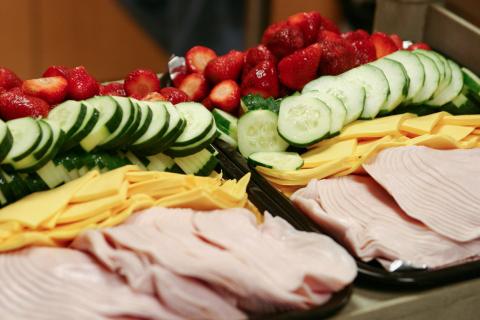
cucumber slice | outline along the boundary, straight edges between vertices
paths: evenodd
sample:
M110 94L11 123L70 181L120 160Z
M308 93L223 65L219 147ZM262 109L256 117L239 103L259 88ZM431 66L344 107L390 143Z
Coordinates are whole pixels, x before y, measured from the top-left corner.
M237 139L238 122L238 118L237 118L230 114L222 110L216 108L212 110L212 114L214 118L216 126L223 132L225 133L234 139Z
M66 151L78 145L80 141L86 137L90 133L97 122L99 118L99 111L89 104L83 103L86 109L86 113L83 122L77 131L73 135L66 139L63 146L62 145L62 150Z
M184 102L176 105L177 110L183 117L186 121L186 127L182 133L175 141L172 146L177 147L190 145L202 139L207 134L210 132L215 123L212 115L207 108L205 108L202 104L194 102Z
M433 96L438 95L445 88L450 84L452 76L451 71L445 58L441 55L431 50L425 50L419 49L412 52L418 56L422 55L427 57L433 60L440 74L440 78L439 85L436 91Z
M404 102L407 103L409 102L422 90L425 79L425 72L422 64L417 56L409 51L404 50L400 50L386 56L386 58L397 61L402 64L406 71L407 75L409 79L409 85L408 92L406 98Z
M2 170L2 175L4 176L7 183L12 193L14 201L18 200L31 193L29 189L19 174L15 173L7 173L3 171Z
M217 139L221 140L225 142L231 146L235 149L239 146L238 145L237 141L230 136L226 134L226 133L222 131L217 127Z
M152 120L146 132L131 145L132 150L136 150L144 148L157 143L161 140L164 134L167 130L169 125L170 115L165 106L165 105L170 103L169 102L155 101L146 102L146 106L152 110Z
M342 101L333 95L323 92L323 93L316 91L310 91L301 95L304 96L313 97L318 99L324 103L329 107L330 111L330 131L328 136L331 137L338 135L346 122L347 110Z
M123 144L128 138L127 134L129 133L130 125L134 122L136 110L129 98L116 96L110 96L117 104L121 108L122 112L122 118L118 127L106 140L101 143L99 147L106 149L113 148Z
M10 151L12 147L13 143L13 137L5 122L1 120L0 121L0 163L2 162Z
M129 145L133 143L145 133L148 129L152 120L153 114L151 109L142 101L132 99L132 101L136 106L139 116L139 122L137 127L135 131L130 135L130 139L125 145Z
M218 163L218 159L208 149L204 149L196 153L185 157L180 157L174 158L175 163L187 174L191 174L199 176L208 176L214 169Z
M441 107L441 110L448 112L454 115L475 114L480 114L480 105L476 103L476 102L472 97L470 99L471 93L467 87L464 87L459 95L450 102L445 105Z
M125 157L133 164L138 166L141 170L147 170L146 166L144 164L136 155L129 151L125 153Z
M281 101L278 122L278 132L282 138L292 145L298 147L304 147L309 146L321 140L329 134L330 128L331 113L329 107L319 99L302 95L297 96L292 96L285 98Z
M250 155L248 159L248 163L253 167L257 166L261 166L274 169L281 170L296 170L300 169L303 165L304 161L298 153L294 152L257 152Z
M363 110L360 116L361 119L371 119L375 118L386 103L389 95L389 84L385 75L382 70L372 65L367 64L353 69L341 75L341 77L364 87L366 95Z
M190 145L186 146L173 146L164 152L169 156L176 157L182 157L190 155L195 153L209 146L217 136L217 129L215 125L213 125L210 130L210 132L205 135L202 139L197 141Z
M278 133L277 129L278 119L278 115L272 111L266 110L254 110L245 114L239 119L238 126L238 142L239 150L244 157L248 157L251 153L262 151L285 151L289 145Z
M5 197L8 203L14 202L16 200L7 180L6 181L6 176L5 176L3 171L0 168L0 190Z
M92 150L110 137L110 136L118 127L122 118L122 110L112 98L108 96L98 96L87 100L83 103L89 103L96 109L99 111L99 117L97 122L87 136L80 141L80 146L87 152Z
M463 87L463 76L462 71L456 63L451 60L447 60L449 66L452 71L452 79L450 85L447 87L440 93L432 99L426 102L427 105L436 106L441 106L451 101L460 94Z
M417 95L413 98L412 103L415 104L419 104L431 99L438 88L440 83L440 73L434 61L430 58L424 55L418 54L417 56L422 64L424 68L425 72L425 80L424 84L422 88Z
M81 127L87 112L86 107L82 102L72 100L68 100L58 105L49 112L48 119L54 122L56 122L65 133L68 139Z
M409 83L409 79L406 73L406 71L402 64L396 61L387 58L383 58L375 61L370 64L382 70L384 74L387 79L389 86L390 92L387 100L381 108L379 114L381 115L390 113L392 111L403 102L406 97L408 93Z
M13 143L9 152L2 163L10 163L21 160L33 153L41 139L42 133L41 129L37 121L30 117L26 117L8 121L6 124L13 137Z
M362 113L364 106L366 93L364 87L356 83L348 81L344 78L332 76L324 76L316 80L309 82L302 91L302 93L310 91L318 91L322 93L332 94L343 102L347 110L346 122L343 124L347 124L358 119Z
M474 73L465 67L461 69L462 71L463 76L464 84L475 96L476 99L477 97L477 101L480 101L480 78Z
M31 193L48 190L49 188L39 176L35 173L29 173L31 174L22 173L24 174L20 174L20 176L25 182Z
M58 186L64 182L63 177L63 175L60 175L53 161L48 161L45 165L36 171L36 173L40 178L49 188L50 189L52 189Z
M149 163L147 167L148 170L157 171L168 171L175 166L175 163L173 159L165 154L160 153L155 155L146 157L149 161Z

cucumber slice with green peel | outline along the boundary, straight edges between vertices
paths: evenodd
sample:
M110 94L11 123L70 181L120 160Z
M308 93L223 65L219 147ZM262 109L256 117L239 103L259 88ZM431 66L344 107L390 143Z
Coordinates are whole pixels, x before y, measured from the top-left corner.
M56 122L65 133L68 139L81 127L87 112L86 107L82 102L72 100L68 100L58 105L49 112L48 119L54 122Z
M385 57L389 59L394 60L402 64L406 71L407 75L409 79L409 86L407 95L404 103L408 103L422 90L425 79L425 72L422 64L419 59L416 55L409 51L403 50L399 50Z
M143 163L135 154L130 151L129 151L125 153L125 157L133 164L138 166L141 170L147 170L146 166Z
M137 110L139 115L139 122L137 127L135 131L131 134L128 142L123 146L127 146L133 143L145 133L148 129L152 121L153 114L151 109L142 101L132 100L135 105L137 106Z
M150 101L146 103L148 108L152 109L152 120L146 132L140 137L131 145L131 149L134 150L141 149L157 143L162 140L163 137L169 126L170 114L164 106L170 102Z
M462 68L461 68L463 76L464 84L475 96L479 102L480 104L480 78L474 73L470 70L464 67Z
M89 104L99 111L99 118L95 125L85 138L80 141L80 146L87 152L92 150L109 138L110 136L118 127L122 118L122 110L112 98L108 96L97 96L89 99L84 102Z
M83 104L86 108L86 113L83 122L77 131L71 136L67 140L66 138L63 146L61 150L66 151L77 146L82 139L83 139L90 133L97 122L100 114L99 111L89 104Z
M330 132L331 113L329 107L319 99L302 95L298 96L291 96L283 99L280 106L280 110L278 120L278 132L282 138L290 144L297 147L304 147L309 146L325 138Z
M248 158L248 162L252 167L259 166L280 170L296 170L300 169L304 165L304 161L298 153L292 152L258 152L251 154Z
M432 59L425 55L418 54L417 56L422 64L424 68L425 72L425 79L424 84L422 88L419 92L413 99L411 102L413 104L419 104L431 99L437 90L439 86L440 82L440 73L435 63Z
M188 146L200 140L211 131L211 128L215 126L213 117L209 110L199 103L193 102L184 102L176 105L177 110L183 117L186 121L186 127L182 133L175 141L172 146L175 147Z
M477 114L480 114L480 105L474 99L470 97L468 88L464 87L464 88L460 94L450 102L441 107L441 110L451 113L453 115Z
M389 95L390 88L386 77L382 70L372 65L367 64L362 66L352 69L347 72L343 73L340 77L363 86L365 90L365 100L362 112L359 118L362 119L374 119L386 103Z
M7 183L12 193L14 200L14 201L18 200L31 193L29 189L23 180L18 173L7 173L4 171L2 171L2 175L4 176Z
M372 65L382 70L388 82L390 91L387 101L383 105L380 110L379 115L387 114L394 110L398 106L403 102L406 97L408 93L409 83L409 79L406 73L406 71L402 64L396 61L387 58L383 58L370 63Z
M340 77L332 76L324 76L308 83L301 92L304 93L310 91L318 91L322 93L332 94L333 95L342 101L347 110L346 120L345 124L351 123L359 118L363 111L366 93L364 87L358 83L352 82Z
M426 102L427 105L434 106L440 106L444 105L452 100L459 95L462 90L463 86L463 74L461 69L456 63L451 60L447 60L449 66L452 71L452 78L451 82L448 87L447 87L441 92L430 100Z
M13 137L5 122L1 120L0 121L0 163L3 161L10 151L12 147L13 143Z
M172 146L164 153L172 157L182 157L190 155L195 153L209 146L217 136L217 129L215 125L213 125L210 130L210 132L204 135L202 139L197 141L190 145L186 146Z
M12 146L6 157L2 162L4 164L19 161L33 153L41 139L42 133L40 126L35 118L27 117L8 121L6 124L13 138Z
M174 158L174 162L187 174L191 174L199 176L208 176L214 169L218 163L218 159L207 149L202 149L202 150L194 154L184 157L180 157Z
M221 140L225 142L235 149L238 147L238 144L236 140L230 136L228 135L217 127L217 135L218 133L217 139Z
M55 165L52 161L48 161L46 164L35 172L40 178L49 188L50 189L52 189L60 185L64 182L63 177L63 173L61 176Z
M342 101L333 95L323 92L313 91L302 94L302 96L312 97L318 99L324 103L329 107L331 113L330 124L330 131L328 136L331 137L338 135L346 122L347 110Z
M129 133L130 125L135 121L136 110L130 99L124 97L110 96L117 104L121 108L122 112L122 117L120 123L115 131L104 141L98 146L105 149L113 148L122 145L128 138L127 134Z
M212 114L214 118L216 125L220 130L228 135L234 139L238 138L237 137L238 122L238 118L222 110L216 108L212 110Z
M452 77L451 70L448 65L446 58L439 54L434 51L430 50L417 49L412 52L417 55L422 55L427 57L431 59L435 64L440 74L440 79L438 87L436 91L433 96L438 95L445 88L450 84Z
M254 110L245 114L239 119L238 126L238 145L240 153L245 157L247 157L252 153L262 151L285 151L289 145L279 134L277 129L278 123L278 115L272 111L266 110Z
M7 180L2 170L0 170L0 190L5 197L8 203L14 202L16 200Z
M49 188L39 176L35 173L32 173L28 174L24 173L19 176L25 181L27 186L32 193L42 191L48 190Z

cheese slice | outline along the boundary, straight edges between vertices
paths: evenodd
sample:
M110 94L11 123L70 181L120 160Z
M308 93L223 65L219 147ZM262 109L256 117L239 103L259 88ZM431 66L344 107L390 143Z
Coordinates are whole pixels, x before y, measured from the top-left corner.
M480 135L480 129L475 129L475 130L471 132L473 133L471 134Z
M476 114L474 115L451 115L443 117L440 123L443 124L453 125L468 126L480 127L480 114Z
M433 131L433 134L445 135L450 137L456 141L459 141L463 139L473 132L474 128L472 127L457 125L443 124L438 125Z
M0 243L0 252L3 252L17 249L32 245L41 246L57 246L57 243L51 239L46 235L42 233L34 231L28 231L26 232L18 233L8 238Z
M459 147L458 142L451 137L447 135L434 134L432 135L425 135L419 136L415 138L410 139L405 145L417 145L426 146L435 149L454 149Z
M89 218L75 223L67 224L45 232L46 235L52 239L57 240L68 241L72 240L82 232L87 229L97 228L100 223L112 216L111 210L107 210L107 211L97 214Z
M102 227L112 227L117 225L121 223L131 216L134 212L155 206L154 205L153 199L147 196L141 195L134 195L129 201L129 205L123 209L102 222L97 226Z
M304 164L302 168L312 168L317 166L323 163L351 156L355 150L357 146L357 139L354 138L341 141L331 145L328 145L310 150L301 155L304 160Z
M343 128L341 133L337 138L342 140L354 138L378 138L383 137L387 135L397 135L401 133L399 132L401 123L407 119L415 117L416 116L412 114L406 113L397 115L389 116L372 120L362 120L356 121L352 123Z
M0 222L13 221L17 221L23 225L33 229L37 228L42 222L47 220L57 213L57 212L66 207L73 195L87 183L92 179L98 175L98 171L91 171L80 178L67 183L57 188L50 190L31 194L11 204L4 208L0 209Z
M154 194L161 195L168 195L177 193L184 189L188 189L188 184L185 177L181 176L178 176L174 178L164 179L160 179L148 180L131 184L128 189L128 196L135 194L142 193L153 196Z
M401 130L411 134L417 135L430 134L435 126L440 122L443 117L450 114L443 112L436 113L424 116L406 119L401 123L400 128Z

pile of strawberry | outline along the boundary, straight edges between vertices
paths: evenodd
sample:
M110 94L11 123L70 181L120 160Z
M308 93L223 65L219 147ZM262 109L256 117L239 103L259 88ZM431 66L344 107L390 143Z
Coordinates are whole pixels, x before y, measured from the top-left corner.
M224 55L218 56L212 49L202 46L194 46L185 55L186 67L175 70L172 77L174 86L185 92L191 100L198 101L209 107L217 107L234 114L239 106L241 96L256 94L266 97L282 97L295 90L301 90L306 83L322 75L337 75L355 67L375 60L403 48L403 40L396 34L389 35L379 32L369 34L363 30L341 33L334 23L317 12L303 12L290 16L287 20L272 24L264 31L261 44L244 52L233 50ZM429 49L428 45L421 43L411 44L408 49Z

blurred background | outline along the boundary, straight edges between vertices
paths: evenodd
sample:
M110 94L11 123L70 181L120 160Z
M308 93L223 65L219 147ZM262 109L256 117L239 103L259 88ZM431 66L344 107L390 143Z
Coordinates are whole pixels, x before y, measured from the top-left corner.
M131 70L138 67L150 68L159 72L166 69L166 63L171 53L183 55L187 49L196 44L208 45L221 55L231 49L244 49L257 44L264 29L269 23L281 20L296 12L318 10L323 15L335 21L344 30L361 27L370 30L373 18L374 0L248 0L242 1L206 0L34 0L0 0L0 64L15 71L22 78L37 78L50 65L84 65L98 80L103 81L123 78Z

